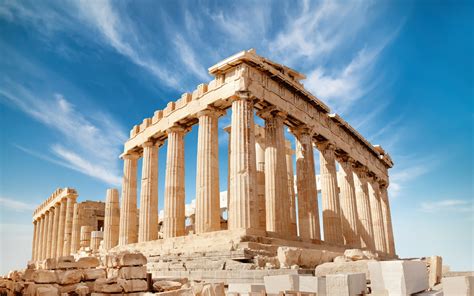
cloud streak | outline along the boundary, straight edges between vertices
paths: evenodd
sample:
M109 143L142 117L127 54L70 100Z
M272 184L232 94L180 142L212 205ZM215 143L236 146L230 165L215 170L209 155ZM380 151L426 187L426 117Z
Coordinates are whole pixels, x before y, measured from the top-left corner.
M26 203L19 201L15 199L4 197L0 197L0 208L5 209L12 210L18 212L30 212L34 210L35 209L35 205L30 203Z
M422 202L419 209L423 212L434 213L442 211L465 212L473 212L474 210L472 201L465 200L459 199L446 199L442 200Z
M15 83L7 82L0 91L0 95L6 102L11 104L31 117L59 133L64 140L61 144L53 144L50 149L57 158L41 157L56 164L59 162L63 165L112 185L120 185L120 178L118 174L117 162L120 151L120 147L127 137L120 126L103 113L96 113L90 118L76 109L62 94L55 94L52 99L42 98L34 94L27 89ZM28 149L17 145L22 150L28 153Z

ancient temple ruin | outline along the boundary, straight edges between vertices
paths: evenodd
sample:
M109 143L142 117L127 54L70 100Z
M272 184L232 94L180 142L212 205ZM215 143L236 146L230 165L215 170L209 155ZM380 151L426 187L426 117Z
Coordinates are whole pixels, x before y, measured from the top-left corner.
M388 193L389 180L388 171L394 164L382 147L370 143L337 114L333 114L323 102L306 90L301 82L306 76L292 69L264 58L250 50L238 53L209 68L209 73L216 77L208 84L201 84L191 93L186 93L132 128L123 153L124 173L120 199L117 190L111 189L107 192L102 250L107 253L128 250L140 251L148 257L149 272L198 278L218 278L259 277L295 265L303 269L331 260L348 249L363 249L381 258L396 258ZM33 259L77 252L77 228L73 225L76 193L73 189L64 189L36 211L34 216L35 230ZM193 231L186 231L184 160L185 149L184 136L194 125L198 125L196 196ZM219 180L218 135L218 118L231 111L231 124L226 130L229 135L228 160L229 165L228 180ZM163 217L158 216L158 165L166 166ZM224 224L220 204L219 182L227 182L228 205ZM158 150L167 141L167 162L158 164ZM294 262L284 256L289 247L300 251L301 256ZM296 147L291 147L284 135L287 127L296 143ZM45 229L52 229L52 244L44 244ZM319 187L317 181L314 152L319 151ZM254 275L235 274L235 270L254 270ZM255 125L254 114L264 120L264 127ZM137 186L141 186L140 205L137 209ZM142 170L139 179L137 169L141 158ZM297 169L293 173L293 161ZM318 191L322 202L318 203Z

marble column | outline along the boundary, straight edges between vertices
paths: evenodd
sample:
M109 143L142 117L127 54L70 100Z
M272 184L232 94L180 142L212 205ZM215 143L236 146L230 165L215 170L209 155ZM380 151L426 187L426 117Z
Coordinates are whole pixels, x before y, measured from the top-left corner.
M390 206L389 201L387 187L389 186L385 183L381 183L379 186L380 190L381 205L383 216L385 234L387 253L394 256L395 254L395 247L394 240L392 223Z
M56 258L57 254L58 240L58 231L60 214L60 210L59 203L54 204L54 218L52 232L52 239L51 256L52 258Z
M39 260L39 251L38 253L40 241L41 235L41 227L40 220L38 217L35 221L36 225L36 235L34 243L34 247L33 251L34 257L33 259L35 260Z
M296 202L295 197L295 190L293 164L293 156L295 152L291 148L291 144L289 141L285 141L286 160L287 176L288 187L289 209L289 222L288 224L289 228L288 230L291 235L297 236L298 232L297 231Z
M108 250L114 247L118 244L119 236L120 209L119 202L118 189L107 189L106 202L105 208L104 229L104 249Z
M358 222L359 220L357 210L357 205L353 175L353 165L355 164L354 160L345 155L339 159L340 169L338 176L338 182L340 189L340 202L342 217L342 228L345 245L357 248L361 247L360 235L358 229Z
M63 256L67 256L71 254L72 229L74 204L76 203L76 200L77 196L71 195L67 196L66 213L65 220L64 239L64 243Z
M144 242L158 239L158 149L157 145L150 141L147 141L142 145L143 149L142 172L141 186L140 203L139 221L138 242Z
M93 231L93 227L91 226L81 226L80 235L80 244L81 248L85 248L90 247L91 233Z
M91 250L95 252L99 251L101 241L103 240L103 231L92 231L91 234L90 242L90 246Z
M258 211L257 209L258 221L258 229L266 231L266 222L265 189L265 135L264 130L261 126L256 126L256 129L258 128L258 132L256 130L255 135L256 145L255 143L256 155L256 163L257 185L257 203Z
M228 126L223 129L228 133L228 159L227 166L228 170L227 179L227 222L228 220L229 213L230 195L230 172L231 152L231 139L230 141L231 135L231 126ZM227 224L227 228L228 230L228 226Z
M364 248L375 251L375 247L372 218L371 209L369 198L368 187L368 172L366 168L360 167L356 167L353 173L355 189L357 206L358 215L359 219L358 225L358 229L361 239L361 246Z
M43 258L45 259L49 257L50 249L51 247L51 243L49 235L51 231L50 226L51 226L50 222L51 222L50 216L51 217L49 209L47 209L45 215L45 224L43 250Z
M33 233L32 248L32 260L36 260L36 256L35 252L37 243L38 233L38 221L36 220L33 221L34 227Z
M167 130L168 138L167 156L164 201L164 217L163 221L164 227L163 236L166 238L181 236L185 235L185 186L184 147L184 139L185 129L180 126L174 126Z
M378 251L386 253L387 251L383 218L380 196L379 185L375 177L370 177L368 185L372 218L374 235L375 247L376 251Z
M80 246L80 228L82 225L82 220L80 216L79 209L79 204L75 202L73 209L73 217L72 230L71 249L71 253L75 253L79 250Z
M316 239L321 240L318 200L313 148L310 130L306 128L300 128L293 130L296 140L296 175L297 183L298 213L299 236L303 238Z
M258 229L257 204L257 192L256 187L257 183L255 145L253 101L247 92L240 92L232 103L232 110L231 125L232 129L231 136L231 158L229 171L230 177L230 192L228 227L230 229L237 229L242 228L247 229L251 228Z
M39 221L39 236L37 252L37 260L41 260L44 259L43 256L43 252L44 234L45 234L44 229L45 224L44 221L44 214L40 216Z
M320 153L320 168L321 188L322 198L323 216L324 238L325 241L334 244L343 245L344 241L342 233L341 218L341 213L339 199L339 191L337 181L337 174L335 160L335 148L332 144L325 142L321 142L316 144Z
M122 199L120 211L119 245L125 245L137 242L137 223L136 219L137 215L137 161L140 156L136 153L130 153L123 155L124 165L124 172L122 186Z
M198 136L197 159L196 190L195 232L200 233L220 230L220 205L219 178L218 137L218 117L222 112L216 109L208 109L198 113L199 125Z
M56 248L57 253L56 257L60 257L63 256L64 244L65 225L66 219L66 214L67 200L68 199L64 198L60 201L59 222L58 227L57 250Z
M52 251L53 230L54 220L54 207L52 207L49 209L48 220L48 226L47 241L48 239L47 245L47 249L46 254L47 258L53 258Z

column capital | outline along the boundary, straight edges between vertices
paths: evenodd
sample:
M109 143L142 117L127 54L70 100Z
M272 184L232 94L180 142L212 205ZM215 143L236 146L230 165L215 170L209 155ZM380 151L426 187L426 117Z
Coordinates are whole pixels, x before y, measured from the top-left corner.
M359 178L368 178L369 174L369 172L368 168L362 165L356 164L353 167L354 172L357 174L358 174Z
M336 150L336 146L334 144L327 140L323 141L317 141L315 144L319 151L323 153L326 151L334 151Z
M306 125L299 125L301 126L294 127L289 129L291 133L292 133L297 137L307 135L311 137L312 137L314 133L312 128L310 126Z
M125 160L126 159L136 160L137 159L140 157L140 154L136 152L132 151L130 151L121 155L121 158Z
M269 106L257 112L257 115L262 118L265 119L274 118L278 118L283 120L286 118L287 114L287 113L280 110L275 106Z
M226 114L226 111L213 106L207 106L207 108L198 112L196 115L199 119L202 116L211 116L217 118L222 116Z
M380 179L378 180L380 189L388 189L389 184L388 181L382 180L384 179Z
M349 155L344 153L342 154L338 154L337 156L338 160L342 166L342 164L347 164L352 166L354 168L356 165L356 160Z
M252 101L254 100L254 96L251 95L250 91L238 91L230 98L233 100L248 100Z
M177 124L174 125L170 127L166 130L166 134L169 135L169 134L174 132L177 133L184 133L188 131L189 129L181 125Z

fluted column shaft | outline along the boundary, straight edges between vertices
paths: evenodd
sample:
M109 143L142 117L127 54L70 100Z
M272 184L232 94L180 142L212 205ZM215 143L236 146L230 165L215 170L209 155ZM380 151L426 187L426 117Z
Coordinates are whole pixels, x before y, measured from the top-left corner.
M256 143L255 147L256 151L256 163L257 185L257 203L258 211L257 209L258 221L258 229L262 230L266 230L266 221L265 188L265 144L264 129L260 129L261 134L256 135Z
M53 231L54 213L54 209L52 206L49 210L48 217L48 223L47 242L47 247L46 256L47 258L51 258L53 257L52 253L52 249Z
M387 187L389 187L385 184L379 186L380 188L381 205L382 209L384 224L385 235L387 247L387 252L391 255L395 255L395 247L394 240L392 223L390 206L389 201Z
M297 223L296 211L295 188L294 179L293 162L293 158L294 150L291 149L291 144L285 140L286 152L286 161L287 177L288 187L289 209L289 233L295 236L297 235Z
M370 178L368 185L372 217L374 234L375 248L378 251L383 252L387 252L387 251L383 218L380 196L379 185L377 181L373 178Z
M297 185L298 207L298 214L299 234L302 238L321 239L319 216L317 187L315 171L315 167L312 140L308 129L299 129L294 132L296 138L296 171Z
M120 211L118 191L117 189L107 189L106 202L105 208L104 229L104 249L108 250L114 247L118 244L119 236Z
M80 216L79 208L79 204L75 203L73 207L73 219L72 228L71 249L71 253L76 253L80 248L80 228L82 225L82 220Z
M360 236L358 229L358 222L359 220L357 210L357 203L356 199L353 175L353 161L347 157L342 157L340 160L340 170L338 175L339 177L338 181L340 188L340 201L342 217L342 228L345 244L359 249L361 245Z
M375 246L372 217L370 202L368 190L368 178L366 170L362 168L359 168L354 171L354 181L358 214L359 220L358 228L361 239L361 246L370 250L375 250Z
M266 142L265 153L265 186L266 208L266 229L269 231L288 234L289 232L290 215L289 213L288 180L286 162L286 151L284 133L284 118L282 113L264 110L258 114L265 119L265 138Z
M60 212L59 203L58 203L54 205L54 217L52 231L52 242L51 253L51 257L54 258L57 256L58 236L58 230L59 224Z
M76 196L68 196L67 198L66 213L65 219L64 240L64 244L63 255L66 256L70 255L71 253L72 230L73 218L74 205L76 202Z
M37 260L41 260L44 259L43 254L43 247L45 239L44 237L45 233L44 231L45 226L45 222L44 215L41 215L39 219L40 224L39 229L40 229L39 236L38 246L37 255Z
M149 141L143 144L142 178L141 183L140 207L139 220L138 242L144 242L158 239L158 147L153 143Z
M168 135L167 160L166 167L166 171L164 201L164 229L163 234L165 238L181 236L185 235L185 185L184 177L185 173L184 160L184 135L185 131L183 127L176 126L171 128L167 131Z
M258 228L257 206L256 173L255 136L254 125L253 100L244 92L232 103L231 136L231 146L230 167L229 171L231 184L230 189L231 193L230 196L228 226L229 229L247 228Z
M45 214L45 224L43 248L43 257L44 259L48 258L50 250L51 245L50 242L49 235L51 231L50 228L50 212L48 209Z
M33 222L34 226L33 232L32 249L32 260L36 260L36 254L35 252L37 243L38 231L38 221L36 220Z
M139 155L135 153L131 153L123 155L124 165L124 173L122 185L122 199L120 213L119 245L125 245L137 242L137 169L137 162Z
M36 224L36 234L34 251L34 260L39 260L39 247L41 240L41 227L40 218L38 218L35 220Z
M220 230L220 222L219 173L218 142L218 120L219 110L209 109L198 114L199 122L198 138L197 159L196 190L196 204L195 229L196 233L200 233Z
M65 198L60 201L60 203L59 222L58 227L57 250L56 248L57 253L56 257L60 257L63 256L64 244L66 215L67 207L67 199Z
M341 213L339 199L336 168L335 161L335 151L333 145L324 143L325 144L318 144L318 148L320 151L320 169L323 215L324 241L341 245L344 243L342 232L341 219Z

